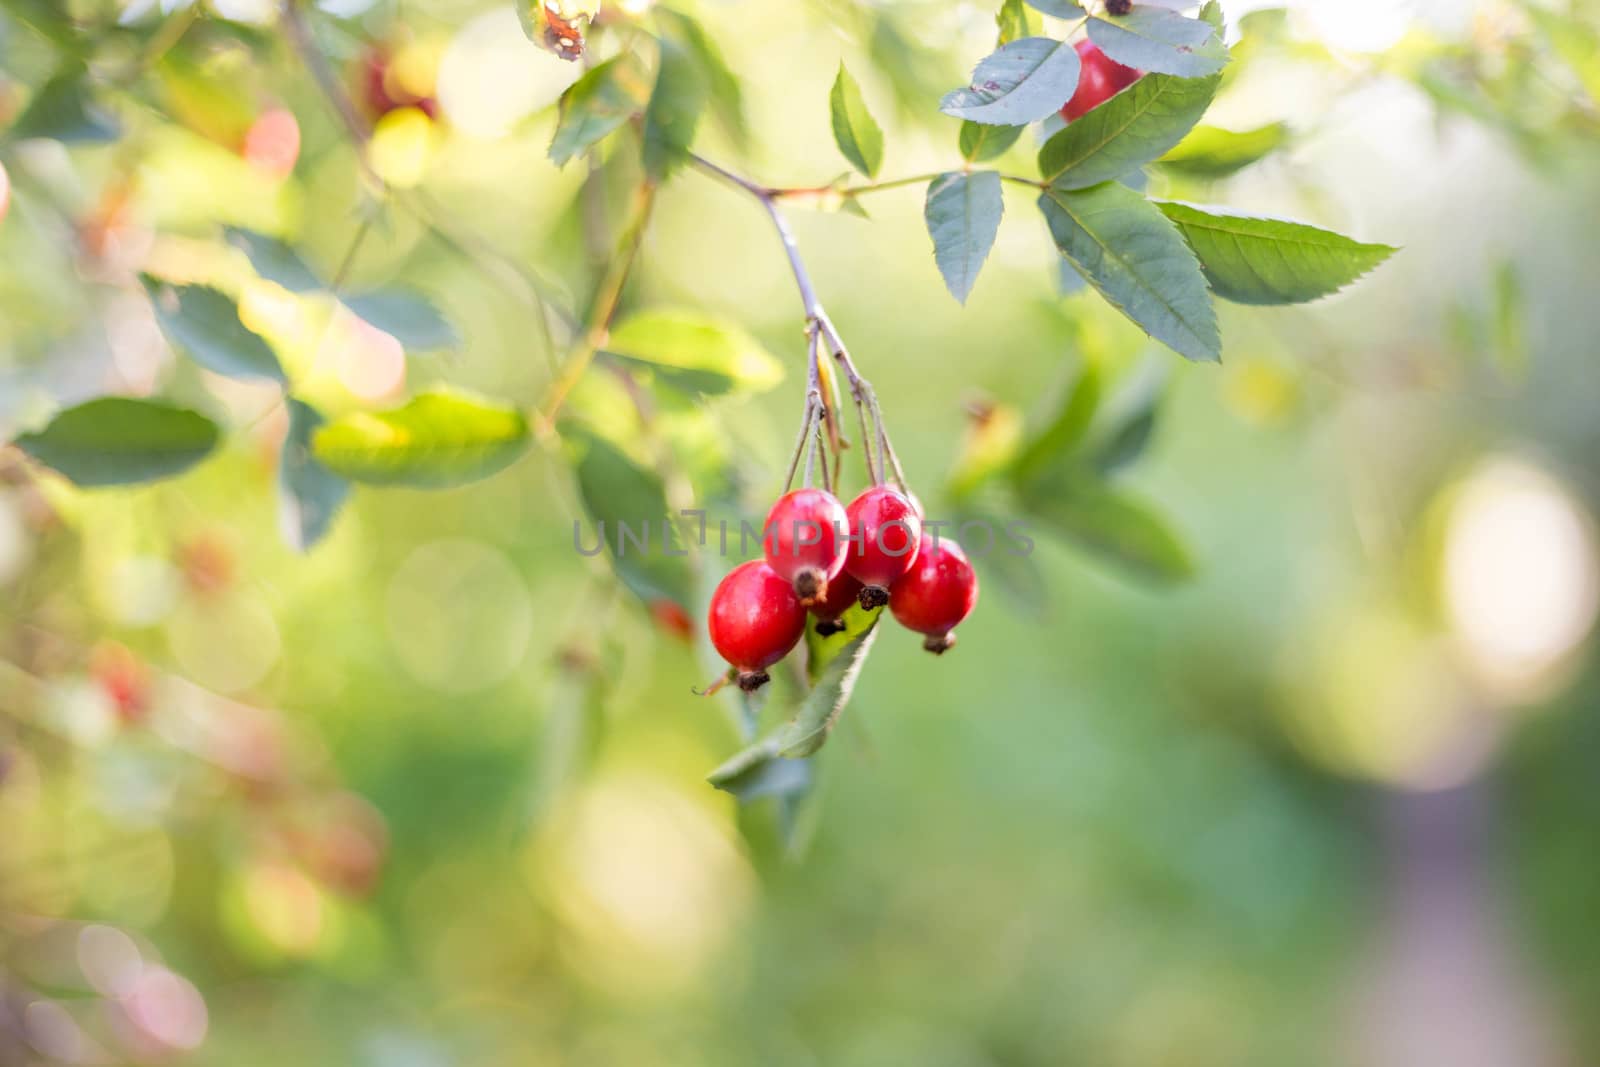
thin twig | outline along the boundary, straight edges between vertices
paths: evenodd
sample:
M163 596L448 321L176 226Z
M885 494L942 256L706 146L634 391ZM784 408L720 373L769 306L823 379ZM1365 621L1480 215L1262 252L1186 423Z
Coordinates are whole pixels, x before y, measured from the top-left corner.
M646 179L635 192L633 217L619 240L618 247L598 287L588 315L587 324L569 352L556 379L552 382L540 407L542 428L547 432L553 428L555 420L567 398L607 339L610 326L616 314L624 288L641 246L654 201L655 183Z

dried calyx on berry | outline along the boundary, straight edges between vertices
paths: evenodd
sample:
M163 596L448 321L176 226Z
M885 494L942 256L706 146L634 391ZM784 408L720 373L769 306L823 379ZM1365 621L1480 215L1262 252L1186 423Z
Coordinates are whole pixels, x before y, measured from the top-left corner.
M824 489L802 488L787 493L774 503L767 516L763 542L765 563L780 577L790 582L802 605L808 606L826 595L830 583L840 574L846 563L847 545L845 531L849 520L844 507L832 493Z
M921 518L915 505L905 494L887 485L875 485L854 499L846 509L851 537L844 569L863 585L859 601L864 608L871 609L890 603L892 585L910 570L915 562L922 530Z
M707 626L714 648L737 671L736 680L741 689L751 693L769 680L766 668L784 658L803 634L807 615L790 584L759 559L740 564L723 579L712 596Z
M1132 0L1106 0L1105 7L1107 14L1114 16L1124 16L1130 14L1132 7Z
M979 589L976 575L960 546L953 541L934 538L924 535L914 567L891 588L890 608L896 619L907 628L925 635L924 649L941 655L955 645L954 628L970 614L977 601Z

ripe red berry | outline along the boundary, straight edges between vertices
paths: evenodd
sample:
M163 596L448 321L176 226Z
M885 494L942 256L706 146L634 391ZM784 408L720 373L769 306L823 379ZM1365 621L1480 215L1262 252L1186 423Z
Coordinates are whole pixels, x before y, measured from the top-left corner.
M1080 78L1074 95L1062 108L1060 114L1069 122L1079 118L1140 78L1144 72L1115 62L1089 39L1079 40L1075 46L1080 58Z
M850 534L845 569L865 586L859 599L864 607L875 607L887 602L889 588L914 565L921 534L921 520L915 506L905 495L886 485L878 485L863 491L847 508Z
M768 680L766 668L782 659L797 643L805 627L806 613L790 584L771 570L764 561L754 560L739 565L722 580L712 597L708 621L711 640L717 650L738 672L738 683L745 691L753 691Z
M766 519L764 548L767 565L779 576L792 584L803 605L808 605L825 595L833 579L842 571L846 560L848 519L844 507L831 493L821 489L804 488L787 493L774 504Z
M845 630L845 626L839 621L850 606L856 603L863 588L860 582L848 573L842 571L837 577L829 581L824 595L810 606L810 612L817 620L815 631L825 637Z
M294 114L285 108L272 108L260 113L247 132L241 150L242 157L255 168L274 178L283 179L293 172L301 149L301 132Z
M969 615L977 602L979 590L976 574L958 544L949 540L939 540L936 545L932 538L923 536L915 566L891 588L890 607L896 619L907 628L927 636L923 647L939 655L955 644L954 628Z

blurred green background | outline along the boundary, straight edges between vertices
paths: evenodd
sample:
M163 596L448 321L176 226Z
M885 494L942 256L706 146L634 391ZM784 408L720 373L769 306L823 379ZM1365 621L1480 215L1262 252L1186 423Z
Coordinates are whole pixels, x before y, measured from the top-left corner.
M579 71L529 44L509 4L456 0L329 4L308 12L336 77L358 86L364 47L386 41L434 89L436 118L387 131L380 165L417 211L375 197L329 107L265 9L216 0L202 9L135 11L88 69L124 134L114 143L0 142L13 200L0 229L0 424L6 438L91 395L160 393L203 406L232 426L222 453L176 480L143 488L78 491L9 450L0 460L0 1062L366 1065L657 1064L1556 1065L1598 1060L1600 675L1590 634L1600 593L1596 245L1600 238L1600 11L1589 3L1312 1L1246 19L1232 78L1206 122L1236 129L1286 122L1289 142L1239 174L1213 181L1158 167L1149 180L1172 196L1301 218L1404 250L1351 290L1302 310L1223 307L1224 364L1192 366L1146 339L1091 294L1058 292L1056 255L1023 190L1010 189L998 245L965 308L943 291L913 188L861 198L871 217L786 205L820 294L880 396L912 484L934 514L988 418L1046 419L1087 372L1123 407L1159 400L1149 447L1118 480L1187 546L1193 577L1164 579L1041 527L1031 570L980 568L984 596L953 654L934 660L897 628L882 633L786 844L772 799L743 809L704 777L742 742L730 708L692 693L718 670L695 613L692 638L572 550L581 497L561 442L546 440L506 472L460 490L359 490L319 546L298 554L281 539L274 485L286 420L276 392L175 361L133 276L141 269L225 286L324 412L381 406L435 381L533 405L569 330L540 300L581 308L611 245L584 240L621 226L634 176L624 150L557 168L546 159L558 95ZM693 172L663 186L622 308L691 307L748 330L786 369L781 384L689 400L601 363L573 394L573 413L655 462L716 517L758 519L778 490L804 388L800 308L780 248L758 203ZM994 43L990 5L827 3L693 7L743 86L748 145L708 124L697 150L773 185L825 185L846 169L829 136L827 96L842 58L886 129L888 178L958 167L956 123L933 106ZM403 282L442 308L462 341L453 351L409 356L357 320L263 282L217 238L224 224L277 235L358 290ZM64 54L33 3L0 3L0 129L15 117ZM214 129L272 106L293 112L303 144L290 174L242 157ZM594 34L602 56L629 41L637 6ZM1000 165L1026 169L1035 141L1027 133Z

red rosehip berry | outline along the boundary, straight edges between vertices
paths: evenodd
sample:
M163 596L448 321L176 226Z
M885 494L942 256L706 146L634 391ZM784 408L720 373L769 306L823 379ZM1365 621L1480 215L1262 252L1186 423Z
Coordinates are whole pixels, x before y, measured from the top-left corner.
M886 485L878 485L864 491L846 508L850 533L845 569L864 586L859 600L864 608L878 607L887 602L890 587L914 565L921 535L921 519L915 505L902 493Z
M749 693L770 679L765 669L783 658L796 645L805 627L806 613L790 584L771 570L764 561L754 560L739 565L724 578L712 596L708 621L710 638L718 653L738 671L738 685Z
M844 631L845 627L840 620L849 607L857 602L863 587L860 582L847 572L842 571L837 577L829 581L824 595L809 606L810 613L817 619L815 630L819 635L827 636Z
M953 629L969 615L977 602L979 589L977 577L960 546L951 540L938 540L924 536L913 568L891 587L890 607L896 619L906 628L927 635L923 646L932 653L941 654L956 644Z
M808 606L825 595L831 582L843 569L846 560L848 519L844 507L833 494L823 489L804 488L789 492L775 502L766 519L764 547L766 563L775 573L791 583L802 604Z
M1080 76L1076 92L1062 108L1060 114L1069 122L1079 118L1140 78L1144 72L1115 62L1090 40L1084 39L1076 43L1075 48L1080 58Z

